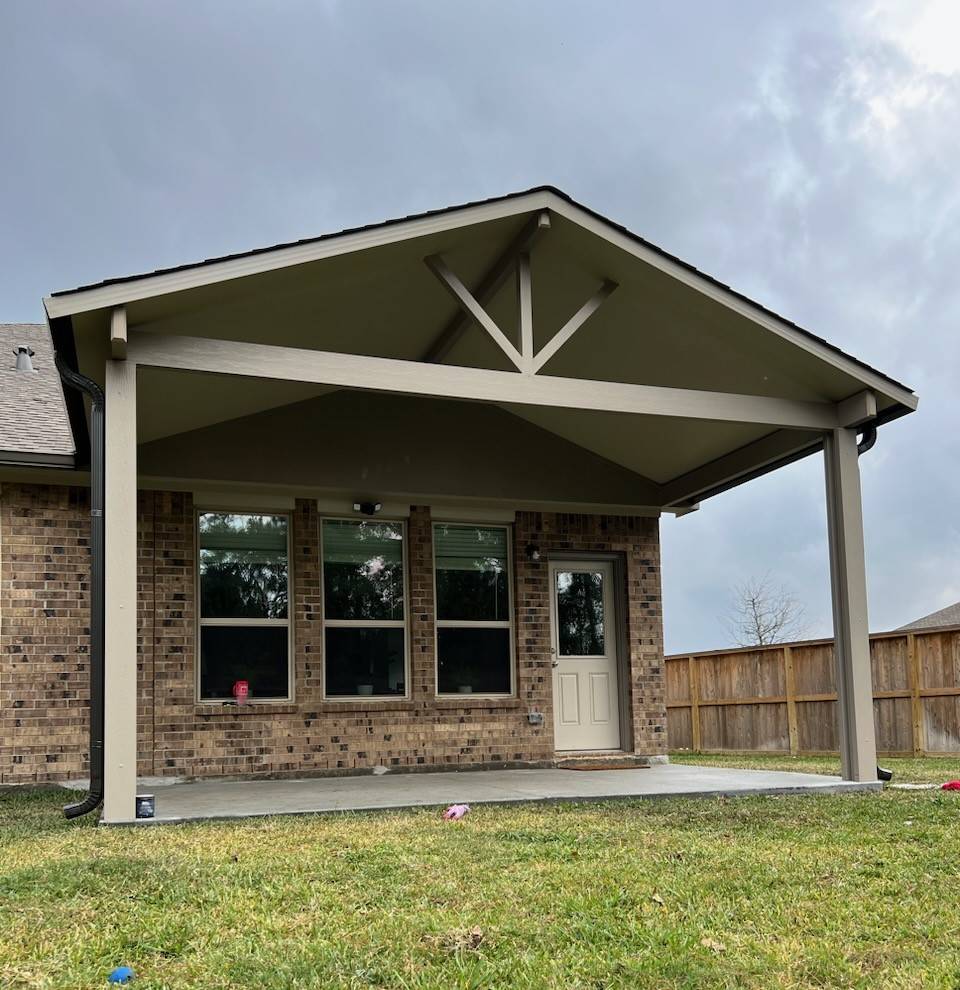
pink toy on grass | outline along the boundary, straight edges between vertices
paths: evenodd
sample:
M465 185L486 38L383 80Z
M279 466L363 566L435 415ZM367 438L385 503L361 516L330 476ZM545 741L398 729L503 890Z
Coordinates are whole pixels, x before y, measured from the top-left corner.
M469 805L463 804L456 804L450 806L443 814L443 819L447 821L455 821L463 818L470 810Z

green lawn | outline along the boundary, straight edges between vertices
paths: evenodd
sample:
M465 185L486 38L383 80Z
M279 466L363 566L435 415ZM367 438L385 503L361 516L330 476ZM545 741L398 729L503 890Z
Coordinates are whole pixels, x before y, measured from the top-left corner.
M805 756L793 757L781 754L762 754L739 756L723 754L693 754L685 752L671 753L671 762L697 765L772 770L785 770L834 775L840 775L840 762L838 757L822 756ZM941 783L953 779L960 779L960 760L953 758L929 758L923 759L892 757L880 757L880 765L894 771L893 783Z
M140 988L313 987L509 988L766 987L957 987L960 983L960 897L957 893L960 797L938 790L867 795L476 808L462 823L442 823L436 811L268 819L133 830L66 822L59 816L60 792L0 795L0 987L102 987L112 966L132 965ZM899 778L960 775L958 764L913 760L897 768ZM822 768L780 758L778 764L797 769Z

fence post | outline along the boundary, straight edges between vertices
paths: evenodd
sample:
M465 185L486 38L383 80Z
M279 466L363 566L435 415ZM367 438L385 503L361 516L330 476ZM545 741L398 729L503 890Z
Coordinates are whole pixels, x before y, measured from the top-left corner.
M688 670L689 692L691 707L691 744L694 752L699 752L701 748L701 731L699 705L700 696L699 685L699 673L695 656L689 656L688 661Z
M923 708L921 696L921 683L919 663L914 634L908 633L906 637L908 675L911 692L913 752L915 756L922 756L924 750L923 727Z
M788 724L790 754L794 756L799 753L795 679L792 650L791 646L783 646L783 653Z

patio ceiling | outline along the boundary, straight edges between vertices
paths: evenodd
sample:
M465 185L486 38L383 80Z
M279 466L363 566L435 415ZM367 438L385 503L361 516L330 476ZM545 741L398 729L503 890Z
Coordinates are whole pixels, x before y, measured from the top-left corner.
M875 398L877 423L912 411L917 400L908 389L549 189L540 190L273 249L57 294L45 300L55 330L71 320L81 371L102 380L112 311L122 306L130 336L205 338L345 354L515 373L506 348L522 349L515 262L517 244L530 251L533 350L541 351L577 310L605 284L617 286L533 378L622 383L816 403L840 403L870 390ZM818 448L820 432L771 421L740 422L534 404L496 397L508 416L531 424L664 488L658 502L688 501L710 488ZM139 441L146 444L331 394L335 385L143 368L138 393ZM504 349L477 321L460 319L461 307L423 260L437 256L477 297L508 343ZM500 282L493 293L481 293L489 282ZM505 276L494 280L499 260Z

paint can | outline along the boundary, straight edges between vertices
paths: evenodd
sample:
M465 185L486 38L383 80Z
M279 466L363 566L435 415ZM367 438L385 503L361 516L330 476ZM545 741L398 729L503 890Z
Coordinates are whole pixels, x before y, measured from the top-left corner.
M138 794L136 797L136 819L151 819L155 817L155 798L153 794Z

